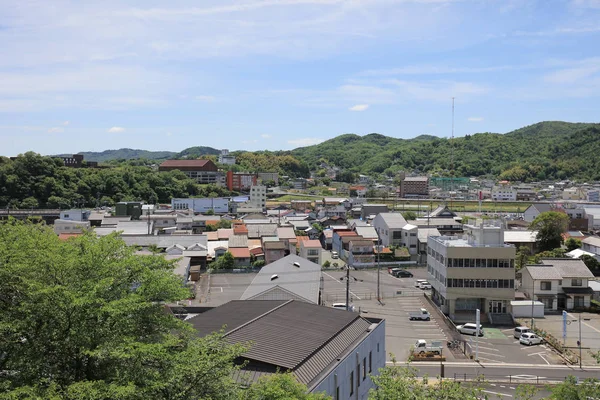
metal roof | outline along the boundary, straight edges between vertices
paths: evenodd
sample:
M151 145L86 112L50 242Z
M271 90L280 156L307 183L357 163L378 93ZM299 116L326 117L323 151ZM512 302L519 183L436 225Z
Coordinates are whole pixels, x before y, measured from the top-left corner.
M251 238L260 238L266 236L270 236L274 237L277 236L277 224L273 223L261 223L259 224L252 224L246 225L248 230L248 236Z
M552 259L542 259L541 263L545 265L552 265L558 271L562 278L594 278L594 275L592 273L582 260L578 259L558 258L554 258Z
M309 302L316 304L319 302L321 271L321 266L296 255L292 254L267 265L262 268L245 291L241 297L242 300L251 298L267 290L277 286L295 294ZM273 275L277 275L277 278L272 280ZM294 265L296 262L299 266Z
M592 246L600 247L600 237L593 236L589 236L584 239L582 239L582 243L588 244Z
M387 228L398 229L404 227L407 223L404 217L399 213L379 213L376 218L378 217L383 220L383 222L389 227Z
M151 245L155 245L160 248L166 248L175 244L179 244L187 248L198 243L206 248L207 246L207 239L206 235L129 235L125 236L122 236L123 241L130 246L138 246L147 247Z
M538 231L531 231L527 230L523 231L505 230L504 233L504 243L535 243Z
M427 242L427 238L430 236L440 236L440 233L437 228L419 228L417 234L418 240L421 242Z
M278 228L277 229L277 236L281 239L295 239L296 235L293 227L280 227Z

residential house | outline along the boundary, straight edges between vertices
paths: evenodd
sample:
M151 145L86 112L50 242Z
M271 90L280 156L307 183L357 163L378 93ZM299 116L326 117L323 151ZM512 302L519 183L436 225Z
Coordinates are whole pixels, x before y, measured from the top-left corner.
M524 220L528 222L532 222L538 215L544 212L552 211L556 211L556 207L552 204L548 203L533 203L524 211L523 216Z
M586 200L587 198L587 192L584 188L578 187L569 187L571 188L567 188L563 189L562 195L562 199L565 200Z
M319 241L321 242L322 246L325 250L331 250L332 248L332 243L334 230L332 229L324 229L319 237Z
M366 399L370 390L376 387L370 376L375 375L385 366L386 357L385 340L385 320L364 317L360 314L295 300L240 300L231 302L200 314L188 320L201 337L219 331L225 326L224 338L229 343L253 343L235 362L242 366L237 377L242 384L248 384L247 377L251 381L283 371L289 371L312 393L326 393L329 397L337 399Z
M341 226L346 224L346 220L345 217L333 216L331 217L325 217L318 219L318 223L324 228L328 228L334 226Z
M600 260L600 237L594 236L589 236L582 240L582 250L587 251L585 252L593 253L595 258L599 260Z
M310 200L291 200L291 208L295 210L302 211L312 208L312 201Z
M361 219L365 221L369 219L373 219L377 214L384 213L388 213L389 209L387 204L363 204L361 208Z
M295 253L296 243L297 243L296 236L295 232L293 227L289 227L277 227L277 236L279 240L285 243L287 248L288 254Z
M299 256L310 261L319 265L322 265L322 253L323 249L319 240L301 240L299 243L300 247L299 252Z
M521 189L517 188L516 199L518 201L533 201L537 200L537 194L534 190L528 189Z
M423 219L430 218L428 219L434 218L453 219L459 216L457 214L446 206L440 205L434 210L429 213L423 217Z
M228 250L234 258L236 267L245 267L250 266L251 258L250 251L248 247L233 247L235 248L230 247Z
M482 321L488 321L499 324L512 322L508 315L510 302L515 298L515 273L514 264L516 251L515 247L504 243L504 231L501 221L477 221L473 224L465 224L465 237L449 236L429 236L427 264L429 280L432 286L432 298L444 314L457 322L473 322L477 308L482 311Z
M269 264L283 258L287 255L290 254L288 245L285 242L277 240L269 240L263 242L263 248L265 260L265 264Z
M348 229L334 230L332 237L332 248L331 246L332 251L336 251L343 259L344 247L343 249L342 238L345 237L357 237L357 233Z
M84 222L88 221L91 214L91 210L79 209L70 209L68 210L64 210L60 211L59 218L61 220L77 221Z
M544 305L544 310L568 310L589 307L593 292L587 282L595 277L584 262L578 259L559 258L561 259L542 259L539 265L527 265L521 272L522 282L520 290L530 299L541 301Z
M441 236L440 232L435 228L418 228L417 234L418 250L420 256L419 263L423 263L426 261L427 249L427 244L429 236Z
M363 265L372 266L375 260L374 251L374 246L372 240L365 240L364 238L356 237L349 237L349 248L346 254L346 259L348 264L355 267Z
M600 301L600 281L594 281L590 280L588 281L588 285L592 290L593 294L592 295L592 299L596 301Z
M403 237L401 243L402 246L407 248L411 256L416 256L418 253L418 230L419 228L415 225L409 224L407 223L402 229L402 235Z
M506 244L511 244L518 250L522 247L527 248L530 254L535 254L537 251L536 238L538 233L537 231L523 230L506 230L504 233L504 240Z
M379 236L382 245L388 247L392 245L397 246L401 246L403 236L402 229L407 223L401 213L389 213L380 213L373 219L372 224Z

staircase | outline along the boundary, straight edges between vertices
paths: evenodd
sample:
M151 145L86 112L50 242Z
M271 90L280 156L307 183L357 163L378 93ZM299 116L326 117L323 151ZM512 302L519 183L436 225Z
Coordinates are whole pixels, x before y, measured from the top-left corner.
M511 315L507 313L502 313L500 314L489 314L489 319L491 324L494 325L499 326L514 327L515 325L513 319Z

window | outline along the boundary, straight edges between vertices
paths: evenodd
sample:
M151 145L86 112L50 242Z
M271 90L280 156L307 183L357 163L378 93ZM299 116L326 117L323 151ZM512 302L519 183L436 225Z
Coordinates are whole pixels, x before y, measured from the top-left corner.
M542 281L540 282L541 290L547 291L552 290L552 282L550 281Z
M354 372L353 370L350 374L349 385L350 383L350 395L353 395L354 391Z
M372 353L370 350L369 355L369 373L373 372L372 371Z
M582 286L582 279L572 279L572 286Z
M363 374L363 380L365 380L367 375L366 362L366 357L364 357L363 360L362 370Z
M381 344L377 343L377 352L381 351L380 350L380 345Z
M69 218L69 214L64 214L64 219L65 219Z
M340 398L339 390L340 390L339 386L336 387L335 400L339 400Z
M357 387L360 387L361 382L360 377L361 372L361 368L360 361L357 365L357 383Z
M561 286L562 284L562 280L559 280L558 282L558 286Z

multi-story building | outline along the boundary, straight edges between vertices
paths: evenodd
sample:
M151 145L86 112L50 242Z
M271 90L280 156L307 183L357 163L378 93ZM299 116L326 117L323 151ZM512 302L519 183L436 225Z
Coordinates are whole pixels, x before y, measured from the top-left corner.
M252 185L250 189L249 204L251 207L263 209L263 211L266 207L266 196L267 190L266 186L262 185Z
M517 201L517 190L507 184L500 183L499 185L495 186L491 189L491 196L492 200L497 201Z
M232 165L236 163L236 157L230 154L228 149L222 149L221 152L218 157L218 163L222 164L231 165Z
M257 184L257 179L256 174L246 173L235 173L229 170L226 175L226 185L229 190L242 191L249 191L252 186Z
M278 173L268 172L259 172L257 175L259 180L261 184L265 184L265 185L270 182L273 182L277 187L279 184L279 177Z
M428 250L427 265L430 282L432 286L432 298L444 313L456 321L473 321L476 310L480 308L481 314L507 314L510 303L515 298L515 273L514 264L516 251L515 246L504 244L504 231L500 221L478 221L473 225L464 225L465 233L464 237L452 236L429 236L428 241Z
M225 214L229 212L229 198L172 198L171 205L174 210L192 210L197 213L205 213L211 211L217 214Z
M312 262L316 264L321 265L321 260L322 248L321 244L319 240L304 240L300 242L299 256Z
M223 184L223 174L219 172L217 166L210 160L199 159L195 160L168 160L162 163L159 167L159 171L168 171L179 170L185 173L189 177L196 180L199 184Z
M416 177L406 177L401 181L400 190L400 197L404 198L409 197L417 198L422 197L429 197L429 177L425 176L418 176Z
M587 191L587 201L592 202L600 202L600 190L594 189Z
M373 226L377 232L381 241L381 245L386 246L394 245L395 246L402 245L403 241L403 234L402 229L407 223L401 213L379 213L374 219L372 223Z

